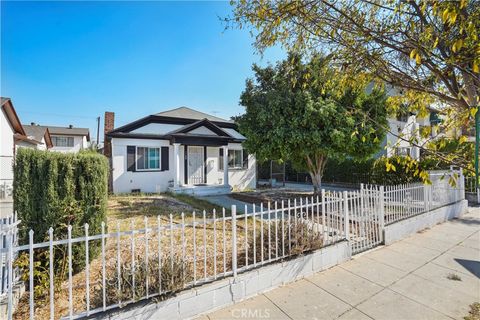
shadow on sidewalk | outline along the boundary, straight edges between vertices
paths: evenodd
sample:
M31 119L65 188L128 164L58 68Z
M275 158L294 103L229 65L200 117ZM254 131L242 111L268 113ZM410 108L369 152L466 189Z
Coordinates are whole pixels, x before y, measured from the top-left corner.
M459 259L455 258L454 260L461 265L467 270L478 278L480 278L480 262L478 261L471 260Z

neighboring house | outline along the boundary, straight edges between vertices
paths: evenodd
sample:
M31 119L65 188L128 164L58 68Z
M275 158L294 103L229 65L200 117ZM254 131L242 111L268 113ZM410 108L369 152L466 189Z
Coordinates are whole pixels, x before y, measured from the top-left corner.
M27 139L25 132L13 106L12 101L8 98L1 97L0 128L1 131L0 136L0 201L11 200L11 196L13 181L13 162L15 154L15 144L18 139Z
M51 138L53 146L51 151L66 152L77 152L87 148L90 141L90 136L88 128L76 128L71 125L67 127L45 126L49 131Z
M33 128L29 126L22 125L17 114L10 98L1 97L0 128L1 132L0 137L0 201L11 201L11 196L13 180L13 163L17 148L25 147L39 149L43 150L51 148L52 146L48 130Z
M43 150L51 149L53 146L50 134L48 128L43 126L38 126L33 123L30 125L22 125L28 138L32 141L37 142L33 146L32 143L23 141L16 144L19 147L32 147L36 149Z
M114 129L114 114L109 112L105 113L105 153L111 160L113 193L144 192L163 192L167 191L196 194L214 194L229 193L232 188L239 190L256 187L255 158L244 150L241 144L246 138L238 132L235 123L185 107L175 109L148 116L118 128Z

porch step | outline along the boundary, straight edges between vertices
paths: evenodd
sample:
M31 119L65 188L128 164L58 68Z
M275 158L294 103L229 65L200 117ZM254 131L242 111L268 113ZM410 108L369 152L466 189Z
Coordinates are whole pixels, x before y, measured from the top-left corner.
M216 186L211 186L205 185L207 186L184 186L175 188L173 187L169 187L169 191L175 193L203 196L208 195L213 195L230 194L231 192L231 186L226 186L222 185Z

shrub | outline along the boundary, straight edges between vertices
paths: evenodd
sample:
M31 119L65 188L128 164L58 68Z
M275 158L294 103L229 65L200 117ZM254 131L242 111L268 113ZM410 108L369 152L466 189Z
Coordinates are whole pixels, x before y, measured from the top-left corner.
M264 224L263 231L263 243L262 243L261 230L257 230L256 235L255 244L256 262L261 261L262 253L262 244L263 244L263 256L265 261L269 260L269 252L272 258L282 255L282 249L284 248L286 256L294 256L298 255L322 248L323 244L323 239L320 233L312 229L312 225L308 221L298 218L297 223L294 222L293 216L289 224L288 221L280 220L276 228L274 222ZM252 254L249 258L249 263L253 264L253 243L249 243L249 250ZM240 254L238 260L239 266L244 265L245 260L244 254ZM269 227L270 229L270 240L268 237ZM284 225L282 230L282 221ZM278 252L275 251L278 247ZM282 236L283 229L283 238ZM270 253L269 251L270 244Z
M331 182L354 183L365 182L364 179L372 169L375 160L371 159L362 161L351 159L336 160L338 159L329 159L327 162L323 178L323 182Z
M371 172L371 180L369 183L384 185L392 185L403 184L422 181L418 175L419 169L419 164L411 158L409 157L394 156L389 158L383 157L377 159L374 163ZM387 162L393 165L393 167L390 166L390 170L387 171Z
M67 154L22 148L17 151L14 169L14 208L22 222L19 236L22 243L28 242L28 230L34 230L34 243L48 241L48 228L54 228L54 239L66 239L68 225L72 225L72 237L84 236L84 224L89 223L90 234L98 234L101 230L101 222L106 219L108 163L104 156L91 152L71 153ZM56 245L54 252L54 259L56 276L63 277L67 271L66 266L66 249ZM74 273L83 270L85 263L85 247L79 243L72 247ZM47 254L42 253L42 250L35 250L35 258L41 268L48 266ZM90 248L91 259L95 257L99 250L99 241L92 241Z
M120 290L118 290L118 275L117 270L118 266L116 260L113 264L112 268L108 268L106 274L106 301L107 305L113 304L119 301L136 301L147 295L146 288L146 280L148 275L148 294L158 293L161 290L164 296L171 295L183 289L188 282L193 280L190 264L177 254L172 257L168 256L162 256L161 270L159 270L158 255L150 257L147 265L143 256L138 255L134 269L133 270L130 263L121 263L120 268ZM100 285L94 293L93 303L97 308L103 305L103 290ZM133 278L135 275L135 291L132 290ZM99 279L103 278L100 272L97 277ZM161 277L158 276L160 271Z

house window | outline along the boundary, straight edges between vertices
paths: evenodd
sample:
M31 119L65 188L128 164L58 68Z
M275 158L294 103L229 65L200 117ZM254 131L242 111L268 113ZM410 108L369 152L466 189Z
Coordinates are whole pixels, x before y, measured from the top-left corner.
M243 149L234 149L232 150L228 150L228 168L231 169L244 169L248 168L248 153L244 152ZM222 171L223 169L223 148L219 148L219 170Z
M229 169L241 169L242 167L242 150L228 150L228 165Z
M74 145L74 139L73 137L63 136L52 136L52 142L53 146L60 147L73 147Z
M137 147L136 152L136 165L137 170L151 170L160 169L160 148Z

